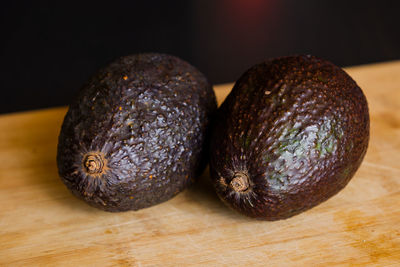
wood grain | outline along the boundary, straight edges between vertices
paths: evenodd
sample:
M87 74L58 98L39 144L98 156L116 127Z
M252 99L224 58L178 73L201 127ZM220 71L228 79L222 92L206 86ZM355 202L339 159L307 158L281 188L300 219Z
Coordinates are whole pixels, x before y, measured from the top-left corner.
M59 179L55 162L57 138L66 107L0 116L0 265L9 266L236 266L323 266L332 265L355 266L400 266L400 61L348 68L348 73L356 80L368 98L371 118L371 139L367 155L360 169L347 187L333 198L311 210L287 220L272 222L255 221L241 216L226 208L217 198L204 174L201 181L168 202L140 211L115 214L94 209L72 196ZM220 103L231 88L231 84L214 87Z

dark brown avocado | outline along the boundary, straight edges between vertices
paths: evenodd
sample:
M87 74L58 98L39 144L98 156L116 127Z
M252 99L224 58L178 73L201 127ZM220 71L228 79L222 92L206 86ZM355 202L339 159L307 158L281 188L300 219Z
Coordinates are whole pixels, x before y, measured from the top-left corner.
M366 98L353 79L340 68L327 61L310 56L292 56L269 60L251 68L240 77L233 89L217 112L217 122L212 132L210 168L211 179L220 198L233 209L248 216L265 220L276 220L288 218L311 208L333 196L346 186L360 165L367 149L369 138L369 116Z
M163 54L140 54L120 58L98 72L79 92L66 114L59 137L57 160L60 177L73 194L95 207L108 211L122 211L142 209L168 200L191 184L199 175L206 165L204 149L211 115L216 109L216 100L212 87L204 76L195 68L179 58Z

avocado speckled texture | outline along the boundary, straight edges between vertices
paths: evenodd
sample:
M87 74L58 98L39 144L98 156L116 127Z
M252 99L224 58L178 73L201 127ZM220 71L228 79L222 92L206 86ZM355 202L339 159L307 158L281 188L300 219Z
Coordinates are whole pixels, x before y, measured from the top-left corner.
M77 196L93 206L108 211L117 211L136 210L154 205L170 199L189 185L200 175L206 164L204 146L209 137L207 133L211 115L216 109L216 99L211 86L203 75L195 68L179 58L163 54L140 54L120 58L98 72L79 92L65 117L59 138L57 158L59 173L66 186Z
M217 118L218 123L213 129L211 148L210 171L212 180L218 195L228 206L245 215L265 220L276 220L290 217L313 207L333 196L346 186L360 165L367 149L369 138L369 116L366 98L355 82L343 70L329 62L310 56L293 56L273 59L254 66L242 75L218 111Z

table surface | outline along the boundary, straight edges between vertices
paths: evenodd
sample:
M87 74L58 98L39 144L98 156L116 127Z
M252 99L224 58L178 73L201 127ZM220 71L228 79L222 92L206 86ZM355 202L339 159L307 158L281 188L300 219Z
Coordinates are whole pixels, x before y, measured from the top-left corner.
M369 104L371 120L371 137L368 152L360 168L348 186L337 195L313 209L286 220L271 222L256 221L240 215L226 208L218 199L209 183L207 171L200 181L171 200L156 206L135 212L109 213L92 208L71 195L58 177L55 158L58 135L66 107L4 115L0 116L0 246L0 265L11 266L42 266L46 265L69 266L285 266L320 266L333 265L356 266L400 266L400 112L400 61L346 68L347 72L354 78L366 94ZM229 92L232 84L215 86L219 104Z

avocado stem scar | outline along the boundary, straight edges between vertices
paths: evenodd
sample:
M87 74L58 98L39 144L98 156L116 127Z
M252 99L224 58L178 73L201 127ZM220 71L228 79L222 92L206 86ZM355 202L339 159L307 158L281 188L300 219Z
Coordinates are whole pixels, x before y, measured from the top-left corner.
M106 161L102 153L96 152L92 152L87 154L86 154L84 158L83 163L84 168L88 174L95 175L100 175L104 170L105 163Z
M238 172L236 173L235 173L234 177L229 184L231 188L237 192L243 192L249 189L249 180L248 175L242 172Z

